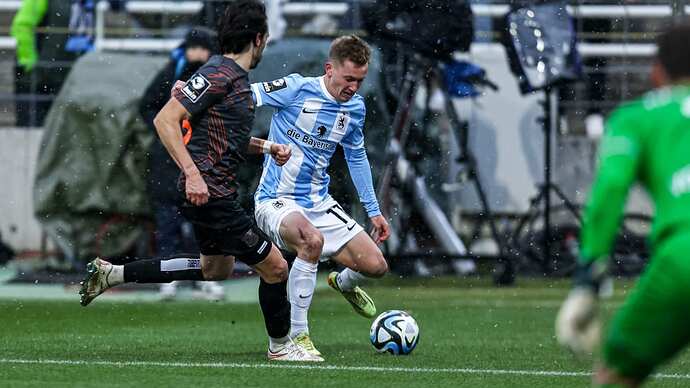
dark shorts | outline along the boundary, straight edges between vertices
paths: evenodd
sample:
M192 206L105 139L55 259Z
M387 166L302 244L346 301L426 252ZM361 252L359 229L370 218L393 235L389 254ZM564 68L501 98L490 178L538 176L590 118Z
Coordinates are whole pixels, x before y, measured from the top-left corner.
M238 200L234 197L212 198L205 205L197 206L185 201L179 206L184 217L193 225L195 234L202 255L220 255L233 256L249 265L254 265L264 260L271 251L272 245L270 240L256 225L254 221L240 205Z

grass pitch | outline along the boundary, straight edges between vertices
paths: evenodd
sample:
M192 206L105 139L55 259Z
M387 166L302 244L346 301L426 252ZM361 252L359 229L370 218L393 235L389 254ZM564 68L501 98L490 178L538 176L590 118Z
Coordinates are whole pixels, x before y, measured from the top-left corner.
M391 277L366 288L377 303L378 310L405 309L417 319L421 333L419 344L411 355L397 357L375 353L368 340L370 321L355 314L339 295L328 289L317 292L310 315L310 327L313 340L327 360L321 364L267 363L265 356L267 341L258 304L197 302L127 302L99 299L86 308L79 306L76 290L73 301L0 299L0 387L116 387L135 386L158 387L399 387L584 387L589 385L592 360L577 360L558 346L553 336L553 321L559 305L567 292L568 281L521 280L515 288L493 288L488 281L472 279L397 280ZM659 375L650 382L649 387L690 387L690 356L685 353L659 371ZM619 282L615 296L605 304L605 315L609 315L623 299L632 282Z

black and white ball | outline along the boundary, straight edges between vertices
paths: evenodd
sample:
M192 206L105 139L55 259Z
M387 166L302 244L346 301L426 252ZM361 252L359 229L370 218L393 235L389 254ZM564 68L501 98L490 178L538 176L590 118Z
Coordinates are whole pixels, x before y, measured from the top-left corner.
M416 347L419 337L419 328L414 318L404 311L396 310L390 310L379 315L372 324L370 332L370 339L372 344L379 353L388 352L395 355L407 355Z

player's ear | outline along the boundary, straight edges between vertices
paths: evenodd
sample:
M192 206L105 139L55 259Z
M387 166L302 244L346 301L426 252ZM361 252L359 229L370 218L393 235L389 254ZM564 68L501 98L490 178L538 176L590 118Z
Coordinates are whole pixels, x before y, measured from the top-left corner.
M333 64L331 61L327 61L325 64L325 74L329 76L330 77L332 76L333 68Z
M254 46L258 48L259 47L260 47L264 44L268 37L268 33L263 34L259 33L257 33L254 40Z

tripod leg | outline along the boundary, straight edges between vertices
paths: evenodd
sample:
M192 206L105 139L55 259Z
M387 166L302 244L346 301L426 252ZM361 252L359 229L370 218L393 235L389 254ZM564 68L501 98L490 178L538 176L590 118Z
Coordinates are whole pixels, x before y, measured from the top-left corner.
M510 285L514 283L515 279L515 270L513 260L509 257L503 239L499 234L487 197L482 185L475 158L468 145L469 141L469 124L467 120L459 120L450 96L445 91L446 108L450 124L453 128L458 128L461 159L467 166L468 176L473 182L476 191L479 198L483 213L483 217L489 224L492 237L498 249L498 253L497 264L494 269L494 282L498 285Z
M515 280L515 271L513 259L508 256L508 252L505 248L505 244L502 237L499 235L495 220L491 213L491 209L482 186L479 174L474 165L474 161L472 159L470 167L471 171L470 175L473 182L481 203L483 211L483 216L489 224L492 237L497 245L498 249L498 256L497 265L494 269L494 282L498 285L512 285Z
M525 226L532 223L536 218L539 212L538 208L544 194L544 190L540 188L539 192L536 197L532 198L530 201L530 205L527 211L520 219L510 238L510 244L512 248L518 249L518 240Z
M390 136L388 143L387 155L389 159L385 169L378 183L378 191L377 196L382 206L382 210L390 217L392 214L390 207L390 187L396 167L398 158L404 151L404 144L401 138L406 137L405 133L409 127L413 113L414 99L416 92L416 77L408 71L405 77L400 101L394 117L393 126L393 132Z
M566 207L578 220L581 224L581 217L578 209L567 197L558 186L552 184L551 187L564 204Z

